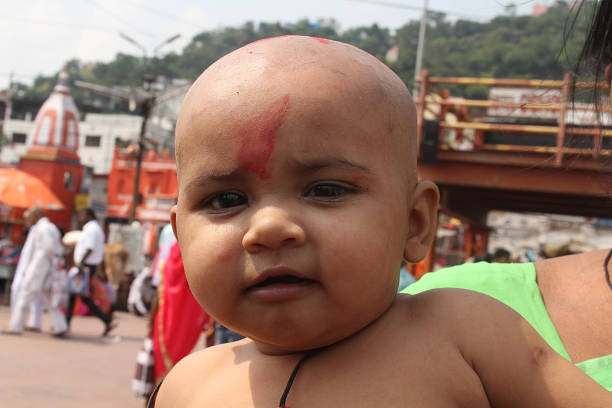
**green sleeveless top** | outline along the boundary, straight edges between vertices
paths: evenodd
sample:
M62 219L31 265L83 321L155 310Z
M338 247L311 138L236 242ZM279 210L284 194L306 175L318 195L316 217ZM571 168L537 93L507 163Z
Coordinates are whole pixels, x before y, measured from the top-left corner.
M404 289L401 293L415 294L438 288L457 288L473 290L490 296L505 304L514 310L527 320L549 345L567 360L571 360L545 307L536 280L536 271L533 263L496 264L492 263L481 262L465 264L440 270L433 273L425 274L420 280ZM612 354L581 362L576 365L608 390L612 392Z

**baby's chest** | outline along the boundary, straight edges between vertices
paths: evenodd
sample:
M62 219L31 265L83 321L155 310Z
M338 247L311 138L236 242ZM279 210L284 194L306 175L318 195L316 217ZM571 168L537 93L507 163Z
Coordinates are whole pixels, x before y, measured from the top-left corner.
M408 407L425 408L490 408L485 395L469 392L456 395L439 382L426 382L406 383L390 385L376 384L376 379L372 378L371 383L356 389L349 387L339 387L334 389L334 381L320 387L296 390L289 395L285 403L285 408L338 408L342 407L361 408L383 407L388 408L404 408ZM281 393L271 393L267 390L255 390L245 389L239 392L235 391L222 397L206 398L201 399L197 404L191 404L188 406L199 407L274 408L279 407Z
M288 391L285 403L287 408L318 407L323 408L358 407L424 407L433 408L452 407L489 408L488 402L478 378L474 373L456 365L451 361L444 367L434 367L428 359L422 357L409 364L389 358L375 360L356 358L351 361L333 361L329 364L322 360L303 363ZM284 375L273 374L275 381L270 382L270 377L252 367L247 375L234 378L233 389L229 389L201 399L198 407L239 407L278 408L289 377L289 372Z
M426 407L431 408L452 407L489 408L488 401L479 381L475 382L459 377L455 378L447 374L436 375L430 370L398 369L389 364L386 371L371 370L336 372L328 376L322 373L311 378L304 378L301 387L292 389L287 400L288 408L313 407L352 407L356 408L365 407Z

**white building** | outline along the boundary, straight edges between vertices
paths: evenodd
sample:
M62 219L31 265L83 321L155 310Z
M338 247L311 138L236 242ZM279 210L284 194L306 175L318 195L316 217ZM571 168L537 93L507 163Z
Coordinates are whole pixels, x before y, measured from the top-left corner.
M117 141L134 142L138 140L142 120L140 116L121 114L87 114L84 121L79 122L79 134L78 153L82 164L92 168L94 175L105 175L109 173L112 160L113 149ZM31 137L34 124L34 120L24 120L9 119L4 121L3 131L10 143L2 147L0 154L0 162L17 164L20 158L24 154L32 143Z
M125 143L137 143L141 127L142 117L138 115L120 114L97 114L91 113L86 115L84 119L78 123L78 132L79 136L77 154L79 155L81 164L91 168L94 176L107 176L110 170L114 148L118 141ZM174 127L180 106L190 82L183 79L167 79L161 78L154 85L158 98L158 102L152 110L147 126L145 138L154 142L158 151L167 150L172 152L174 147L173 140ZM0 162L16 164L32 144L32 136L34 128L34 118L27 112L24 119L12 119L6 115L2 124L2 130L7 140L0 152ZM64 88L63 93L69 96L69 89L67 85L67 75L60 74ZM52 94L51 98L57 97Z

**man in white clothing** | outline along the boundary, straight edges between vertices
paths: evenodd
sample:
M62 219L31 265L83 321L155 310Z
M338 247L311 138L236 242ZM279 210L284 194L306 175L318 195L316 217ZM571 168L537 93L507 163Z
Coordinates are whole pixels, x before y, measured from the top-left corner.
M27 311L33 299L41 295L45 281L53 271L62 261L63 247L61 243L60 233L56 226L47 219L41 209L34 207L25 212L26 222L32 226L28 237L30 244L28 251L27 263L24 268L20 286L14 306L11 311L11 317L7 334L21 334L24 328ZM49 311L52 322L53 334L61 337L66 333L67 325L63 314L59 308L58 304L48 302Z
M15 309L18 296L25 269L30 261L32 253L32 242L35 234L30 232L34 229L33 225L29 225L26 218L26 225L29 229L25 242L21 250L16 268L15 274L12 281L11 288L10 305L11 309ZM25 329L41 332L42 312L42 297L40 293L35 295L29 306L29 319Z
M89 207L79 212L79 224L82 225L82 232L74 250L74 264L80 269L85 271L89 274L90 280L96 274L98 266L103 261L104 255L104 233L96 219L94 210ZM110 314L106 314L99 308L88 294L80 295L81 300L95 316L102 320L105 325L103 336L105 336L117 325L113 322L112 313L112 308ZM73 310L77 295L70 293L66 317L68 325L70 325Z

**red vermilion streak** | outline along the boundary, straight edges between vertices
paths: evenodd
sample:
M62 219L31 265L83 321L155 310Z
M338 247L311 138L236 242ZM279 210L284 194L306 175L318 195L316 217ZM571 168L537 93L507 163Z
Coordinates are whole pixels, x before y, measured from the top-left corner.
M269 178L271 174L268 164L271 156L274 150L276 133L281 126L285 121L287 112L289 107L289 94L287 94L272 103L268 110L258 117L242 125L237 134L242 136L242 141L237 159L241 168L258 175L262 179Z

